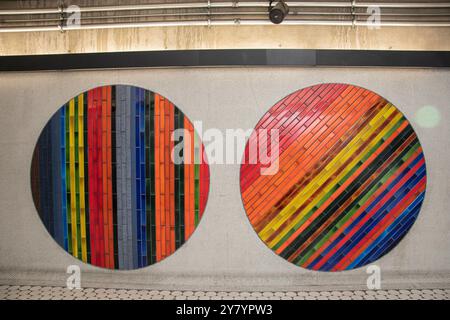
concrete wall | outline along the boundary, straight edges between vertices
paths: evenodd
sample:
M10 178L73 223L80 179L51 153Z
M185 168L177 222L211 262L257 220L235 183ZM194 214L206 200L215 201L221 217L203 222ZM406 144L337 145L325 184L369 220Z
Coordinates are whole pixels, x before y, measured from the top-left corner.
M450 287L450 203L449 198L450 164L450 107L450 70L423 69L329 68L216 68L188 69L156 69L21 73L0 73L0 278L2 283L26 283L64 285L66 280L66 267L71 264L81 265L83 286L139 287L191 289L265 289L272 290L307 289L319 286L330 288L363 287L366 282L366 268L345 272L329 273L309 271L293 265L276 255L261 242L248 221L240 199L238 165L211 165L211 186L209 199L203 220L189 241L173 255L161 262L146 268L134 271L109 271L83 264L58 247L41 223L32 201L29 178L31 157L38 135L51 115L64 103L76 94L96 86L108 84L130 84L156 91L170 99L192 120L202 120L204 128L252 128L263 114L278 100L299 88L323 82L343 82L362 86L378 93L397 106L411 122L417 133L424 149L428 173L428 183L426 196L420 215L411 230L396 248L377 262L382 271L382 287ZM435 128L421 128L415 120L415 113L422 107L432 105L440 111L442 122Z
M206 49L244 49L255 48L276 49L280 48L299 49L366 49L389 50L450 50L450 27L383 27L379 29L370 29L366 27L330 26L304 26L270 25L268 26L225 26L203 27L157 27L67 31L63 33L59 32L0 33L0 55L19 55L127 51L158 50Z

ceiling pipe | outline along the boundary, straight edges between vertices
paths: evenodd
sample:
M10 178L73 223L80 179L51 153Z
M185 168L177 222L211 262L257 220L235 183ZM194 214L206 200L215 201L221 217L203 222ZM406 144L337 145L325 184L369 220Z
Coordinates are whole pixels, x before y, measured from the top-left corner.
M266 12L258 12L216 12L204 13L200 12L196 13L188 12L168 13L146 14L117 15L109 16L88 16L80 17L80 21L87 20L101 20L135 18L146 18L177 17L181 16L190 17L195 17L214 16L218 17L229 16L257 16L266 15ZM309 12L293 12L289 14L290 17L313 16L331 16L352 17L352 12L347 12L340 13L336 12L324 12L313 11ZM392 16L406 17L410 16L417 17L450 17L450 13L403 13L400 12L396 13L383 13L383 17ZM6 23L22 23L45 22L57 22L61 20L57 17L53 18L11 19L2 20ZM365 16L369 16L372 14L365 12L355 12L353 15L365 17Z
M145 10L187 9L216 8L235 8L268 7L268 2L235 2L210 2L206 1L203 3L178 3L156 4L125 5L115 6L80 7L80 12L93 12L116 11ZM421 3L388 3L382 2L378 3L354 2L355 3L347 2L305 2L287 1L288 6L292 8L299 7L348 8L348 7L365 8L372 6L383 8L450 8L450 3L429 3L425 2ZM42 9L18 9L0 10L0 15L13 15L36 14L61 14L61 8L46 8ZM67 8L62 8L62 12L67 13L73 12Z
M66 31L75 30L106 29L127 28L154 27L192 26L219 26L242 25L250 25L254 26L261 25L273 25L269 20L242 20L236 19L234 20L209 20L187 21L170 21L152 22L130 23L102 24L79 25L67 26L62 29ZM355 21L329 20L290 20L283 21L283 25L305 25L328 26L373 26L373 24L365 21ZM379 26L404 27L450 27L450 22L423 22L417 21L413 22L405 21L397 22L381 21ZM13 32L28 32L51 31L61 31L60 26L37 26L35 27L22 27L0 28L0 33Z

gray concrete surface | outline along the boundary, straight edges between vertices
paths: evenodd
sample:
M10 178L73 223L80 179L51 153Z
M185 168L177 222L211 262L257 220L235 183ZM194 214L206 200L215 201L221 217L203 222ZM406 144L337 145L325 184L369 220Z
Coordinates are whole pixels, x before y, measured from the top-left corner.
M146 290L124 289L88 288L74 289L71 290L65 287L35 286L14 286L4 285L0 287L0 300L450 300L450 289L444 289L380 290L310 291L266 291L262 292L258 291L214 291Z
M0 33L0 55L15 55L102 52L156 50L213 49L249 49L254 48L281 49L354 49L393 50L450 50L450 27L383 27L379 29L370 29L366 27L332 26L300 26L270 25L268 26L224 26L202 27L162 27L67 31L63 33L58 31L50 32Z
M323 82L343 82L362 86L378 93L397 106L413 124L424 149L428 174L428 186L422 210L412 229L395 249L375 263L382 269L382 288L450 288L450 217L449 213L450 113L450 70L439 69L311 68L201 68L197 69L151 69L129 70L19 73L0 73L0 280L3 284L27 284L64 286L67 278L66 268L73 263L81 266L83 287L140 288L174 290L260 290L346 289L365 288L367 276L365 268L335 273L313 272L294 266L276 255L262 243L247 220L240 198L238 165L211 165L211 183L210 194L203 220L189 241L174 254L160 263L136 271L118 271L104 270L81 263L58 247L41 223L33 204L30 190L29 173L32 153L38 135L51 115L64 103L77 94L90 88L106 84L131 84L155 91L169 98L192 120L203 120L203 128L253 128L259 119L275 102L299 88ZM421 128L414 119L416 113L421 107L432 105L441 113L441 122L436 128Z

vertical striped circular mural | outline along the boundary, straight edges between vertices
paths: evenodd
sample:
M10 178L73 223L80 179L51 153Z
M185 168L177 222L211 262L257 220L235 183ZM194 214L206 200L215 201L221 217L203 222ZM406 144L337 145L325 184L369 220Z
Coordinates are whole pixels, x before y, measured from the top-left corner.
M255 128L259 130L276 130L279 136L278 145L279 154L278 171L271 175L261 175L262 163L245 161L249 156L249 143L247 144L240 179L242 198L248 217L256 232L266 245L283 258L299 266L314 270L331 271L354 269L373 262L391 250L409 230L417 217L424 198L426 183L426 172L424 156L418 139L412 127L400 111L385 99L367 89L345 84L321 84L296 91L275 104L263 117ZM249 142L257 135L255 130Z
M191 123L180 110L164 97L144 89L131 86L117 85L94 88L73 98L56 112L42 131L33 154L31 173L32 194L38 212L45 226L57 243L76 258L96 266L112 269L136 269L158 262L173 253L189 238L198 224L205 209L209 188L209 168L204 155L204 148Z

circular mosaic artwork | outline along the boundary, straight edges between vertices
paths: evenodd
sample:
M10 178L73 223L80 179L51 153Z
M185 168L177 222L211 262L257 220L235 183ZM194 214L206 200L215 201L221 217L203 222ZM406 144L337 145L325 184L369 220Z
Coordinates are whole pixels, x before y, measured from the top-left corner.
M136 269L155 263L170 255L188 239L198 224L204 211L209 191L209 168L204 155L204 148L190 121L176 106L160 95L141 88L123 85L114 85L95 88L76 96L59 109L52 117L42 131L34 151L31 169L31 182L33 199L41 219L48 231L61 247L78 259L96 266L112 269Z
M315 270L334 271L354 269L373 262L393 249L411 227L417 217L423 201L426 187L426 170L423 152L417 136L408 121L396 107L375 93L366 89L346 84L331 83L312 86L292 93L274 105L258 123L246 147L240 174L242 200L249 220L262 241L277 254L296 265ZM278 143L270 146L266 138L267 154L278 148L278 166L276 171L267 174L261 169L268 166L258 161L248 161L252 156L250 142L255 141L259 131L278 133Z

